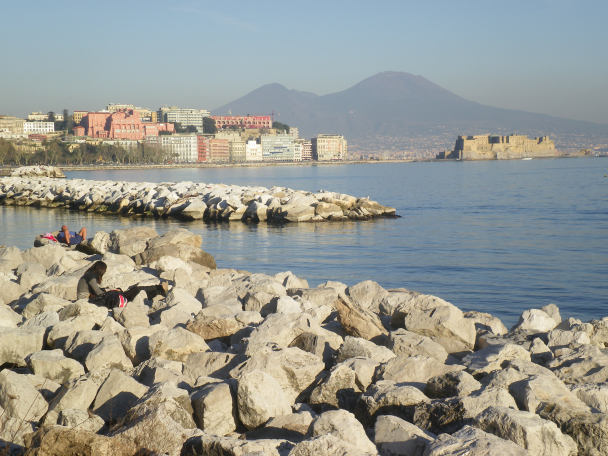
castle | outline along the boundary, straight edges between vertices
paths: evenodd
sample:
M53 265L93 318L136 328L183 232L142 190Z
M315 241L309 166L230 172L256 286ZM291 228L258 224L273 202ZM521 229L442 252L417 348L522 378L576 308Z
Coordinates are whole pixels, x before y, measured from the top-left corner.
M471 136L459 135L453 151L448 151L442 152L437 155L437 159L482 160L496 160L547 157L557 156L557 151L554 142L546 136L530 139L525 135L512 135L508 136L488 135L483 135Z

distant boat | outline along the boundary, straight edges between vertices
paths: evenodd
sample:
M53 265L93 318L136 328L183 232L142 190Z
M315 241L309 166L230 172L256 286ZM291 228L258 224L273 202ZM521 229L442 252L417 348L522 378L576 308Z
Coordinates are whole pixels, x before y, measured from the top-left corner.
M522 158L522 160L532 160L532 158L530 157L526 157Z

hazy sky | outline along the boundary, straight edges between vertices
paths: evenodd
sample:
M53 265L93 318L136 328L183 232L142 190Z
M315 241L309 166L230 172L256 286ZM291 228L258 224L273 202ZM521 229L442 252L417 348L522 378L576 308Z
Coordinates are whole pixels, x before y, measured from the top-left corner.
M33 110L50 111L103 109L109 102L128 103L157 110L163 104L212 110L268 83L279 82L288 88L324 94L343 90L381 71L402 71L420 75L465 98L485 104L608 124L608 1L564 0L385 0L367 1L339 0L273 1L139 0L69 1L57 2L0 0L0 113L24 116Z

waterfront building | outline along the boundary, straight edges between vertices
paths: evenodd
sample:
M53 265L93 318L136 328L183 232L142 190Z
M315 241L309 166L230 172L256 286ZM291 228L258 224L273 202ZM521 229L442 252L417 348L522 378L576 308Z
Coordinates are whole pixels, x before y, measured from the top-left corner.
M226 139L209 138L209 162L217 163L220 162L227 162L230 160L229 145L229 141Z
M88 115L88 111L74 111L73 118L75 124L78 125L80 124L84 116Z
M157 112L152 110L135 106L131 104L121 104L111 103L106 106L106 110L109 112L115 112L119 111L130 110L137 111L139 114L142 122L157 122Z
M214 137L212 135L197 134L197 140L198 154L197 161L202 163L208 162L210 158L210 140Z
M242 162L246 161L246 143L240 140L238 141L229 141L229 151L230 161L235 162Z
M267 129L272 128L272 123L271 116L211 116L211 118L215 120L218 130L222 130L228 128L235 128L239 129L243 128L250 129Z
M149 145L160 147L166 151L171 156L174 161L183 162L197 162L199 149L197 135L195 134L173 134L169 135L156 135L146 136L145 142Z
M289 134L278 134L276 135L262 135L261 140L263 160L266 161L301 161L301 148L299 143L294 142L293 137Z
M254 140L248 140L245 146L245 161L262 161L263 159L262 145L258 143Z
M202 128L203 126L203 119L210 116L210 112L206 110L188 109L179 108L175 106L168 107L164 106L158 110L157 117L161 122L176 123L180 123L182 127L189 126L194 126Z
M342 135L319 134L316 138L312 138L311 142L312 146L312 159L319 161L334 161L345 160L347 157L347 142Z
M304 161L308 161L312 160L312 143L303 139L299 140L302 146L302 160Z
M491 135L459 135L456 141L455 146L453 151L445 151L437 154L437 159L477 160L510 159L516 159L538 157L557 156L554 141L550 140L548 136L537 137L533 139L528 138L527 135L511 135L507 136Z
M24 133L24 126L25 120L17 117L4 115L0 115L0 131L7 131L14 134L20 135Z
M290 127L289 134L292 135L292 136L294 140L298 140L299 138L299 129L296 127Z
M82 119L81 126L85 128L85 135L97 138L141 140L148 136L156 136L162 131L175 132L174 124L165 123L142 122L138 112L134 110L121 110L112 113L108 112L88 112ZM75 135L78 127L75 127L74 131ZM79 128L78 133L83 132Z
M44 121L48 120L48 113L37 112L33 112L28 115L28 120L31 121ZM55 121L62 121L65 119L64 118L63 114L59 114L55 113L54 115L55 117Z
M46 122L37 121L33 122L23 122L23 134L35 134L39 135L54 132L54 122Z

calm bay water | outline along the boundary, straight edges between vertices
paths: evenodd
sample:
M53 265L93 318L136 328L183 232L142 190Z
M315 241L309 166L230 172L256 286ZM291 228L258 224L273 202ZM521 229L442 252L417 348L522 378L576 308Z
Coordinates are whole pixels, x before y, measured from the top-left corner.
M234 268L273 274L288 270L308 279L312 287L327 280L336 280L351 285L367 279L376 281L386 288L402 287L439 296L465 310L485 311L501 318L507 326L514 324L522 311L552 303L558 305L564 318L571 316L585 320L608 316L608 177L608 160L598 159L545 160L463 163L409 163L337 166L295 166L251 168L99 171L67 172L69 178L158 182L189 181L246 185L281 186L314 191L322 189L367 197L395 208L403 218L357 222L288 224L281 226L262 224L183 222L172 220L135 219L69 211L15 207L0 207L0 243L29 249L36 234L54 229L65 223L73 229L86 225L91 235L98 230L109 231L143 223L151 225L160 233L177 226L183 226L203 236L203 249L215 256L219 267Z

